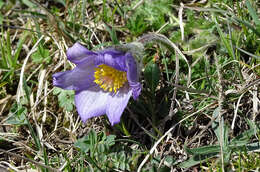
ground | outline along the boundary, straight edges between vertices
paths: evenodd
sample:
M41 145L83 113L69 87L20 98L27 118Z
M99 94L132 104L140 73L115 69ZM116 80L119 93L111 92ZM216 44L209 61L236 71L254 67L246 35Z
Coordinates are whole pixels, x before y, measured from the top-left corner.
M259 141L260 107L260 62L260 35L259 2L251 0L234 1L216 0L209 1L141 0L55 0L51 1L43 0L0 0L0 120L0 170L17 171L157 171L258 171L260 167ZM137 100L131 98L121 118L120 123L112 126L105 115L82 122L75 107L73 90L65 90L53 86L52 74L74 68L75 64L67 60L66 51L77 41L93 52L106 48L125 45L134 42L143 43L144 49L134 49L139 56L137 62L140 67L140 75L139 80L142 85L141 94Z

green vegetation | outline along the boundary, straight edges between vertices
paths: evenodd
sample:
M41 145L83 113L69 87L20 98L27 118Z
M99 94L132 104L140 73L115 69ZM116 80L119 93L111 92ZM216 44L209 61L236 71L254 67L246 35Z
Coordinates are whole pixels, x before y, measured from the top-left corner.
M257 171L260 167L260 100L260 7L258 2L253 0L231 1L226 0L196 1L160 0L55 0L51 1L41 0L0 0L0 169L5 168L11 171L31 170L48 171L140 171L145 172L168 171L188 169L196 171ZM74 105L74 91L63 90L52 86L52 75L57 72L72 69L75 65L67 60L66 52L75 42L79 42L94 51L110 46L144 39L147 33L156 33L162 35L175 45L170 45L162 41L154 41L146 44L142 62L143 67L140 78L143 88L138 101L130 100L118 124L111 126L106 116L91 118L86 123L82 123Z

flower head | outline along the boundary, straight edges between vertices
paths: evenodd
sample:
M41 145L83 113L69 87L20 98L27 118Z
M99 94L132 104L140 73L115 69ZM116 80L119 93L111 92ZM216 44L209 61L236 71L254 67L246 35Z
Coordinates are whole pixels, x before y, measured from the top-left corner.
M124 52L113 49L107 49L95 52L90 51L80 44L76 42L72 47L68 49L67 54L68 60L69 60L77 65L73 70L55 73L53 76L53 85L68 90L75 90L75 104L78 112L83 122L92 117L106 114L111 124L113 125L119 122L122 114L131 96L135 99L137 99L141 91L141 84L139 83L138 72L138 67L134 58L130 52Z

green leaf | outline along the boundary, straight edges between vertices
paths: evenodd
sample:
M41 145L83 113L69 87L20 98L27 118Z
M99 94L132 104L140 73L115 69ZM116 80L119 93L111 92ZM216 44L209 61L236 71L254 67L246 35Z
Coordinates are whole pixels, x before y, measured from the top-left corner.
M79 148L81 151L85 153L89 151L90 149L90 144L88 140L88 136L86 136L82 138L77 140L74 144L74 146Z
M230 19L236 22L238 22L246 26L253 31L256 35L260 36L260 32L257 28L259 28L259 26L260 25L256 25L258 26L256 29L252 24L247 21L242 20L236 17L234 17L230 18Z
M218 145L214 145L210 146L204 146L197 148L190 149L185 146L184 148L186 152L192 155L206 154L215 153L219 153L220 151L220 146Z
M109 146L113 146L115 144L115 140L116 136L114 135L110 135L106 137L105 144Z
M3 24L3 20L4 18L2 14L0 12L0 25L2 25Z
M32 54L32 58L33 62L38 63L42 63L43 61L47 61L47 63L50 61L49 50L46 50L48 49L38 47L38 50L34 53Z
M7 84L9 83L5 81L0 83L0 88L6 85Z
M216 108L213 113L213 117L217 119L212 123L212 127L217 137L219 142L222 140L223 142L224 150L228 145L228 132L229 130L228 126L224 124L223 116L222 118L221 116L221 120L219 123L219 117L218 119L219 112L219 108ZM221 135L221 131L222 129L222 133Z
M93 156L96 150L97 149L94 149L98 143L98 138L96 132L94 130L90 130L90 131L87 136L86 136L82 138L77 140L74 145L80 149L81 151L86 153L87 152L91 152L89 153Z
M115 44L119 44L119 41L118 41L115 29L113 27L111 28L107 25L106 24L104 25L106 30L109 32L111 39L114 45Z
M14 56L14 63L15 67L14 65L15 68L18 60L18 58L22 49L22 45L23 47L25 40L26 42L27 37L31 34L27 31L24 31L22 35L19 39L16 50Z
M252 121L247 118L246 121L252 130L253 128L255 132L255 133L260 130L259 129L259 128L254 121Z
M3 0L0 0L0 10L2 8L4 4ZM0 22L0 24L1 24L1 23Z
M4 17L3 14L2 15L0 11L0 25L3 24ZM1 0L0 1L0 10L4 5L5 3Z
M176 159L175 159L171 156L167 155L164 160L164 164L169 167L170 167L176 163L177 162Z
M189 168L193 166L201 163L206 161L206 160L216 156L219 153L213 153L215 154L200 155L195 155L190 158L187 160L179 164L178 166L182 168Z
M223 159L224 157L224 164L228 164L231 156L232 151L230 150L232 149L226 149L228 150L223 150L225 151L224 154ZM228 146L228 148L229 148L229 147Z
M31 93L30 95L31 90L29 86L28 87L27 82L25 78L23 78L23 88L25 92L25 97L26 95L27 102L30 102L30 97Z
M30 1L28 0L22 0L22 2L26 5L31 8L36 8L36 5Z
M88 134L88 135L82 138L77 140L74 145L80 149L80 151L84 152L85 153L89 153L90 157L98 160L97 154L98 155L102 155L102 156L108 153L109 153L110 147L114 145L116 136L114 135L112 135L106 136L105 132L98 134L93 130L91 130Z
M217 17L214 18L215 20L216 27L222 42L223 42L224 45L227 50L228 53L230 57L233 57L231 58L235 59L232 47L232 45L230 45L228 39L222 31L218 23Z
M147 83L147 86L152 90L150 91L154 92L159 83L160 75L160 70L157 64L156 64L152 62L151 62L146 65L144 73L144 77Z
M140 15L136 15L136 16L129 19L127 23L127 26L130 31L131 31L134 36L137 36L143 33L147 28L147 26L145 24L144 18Z
M251 129L246 131L245 131L239 135L235 137L235 138L231 140L230 145L231 143L231 146L237 147L246 145L250 140L250 139L255 133L255 129Z
M219 113L219 108L216 108L213 113L213 117L217 119L212 123L212 127L218 139L219 143L219 152L220 150L220 143L223 142L223 148L222 146L223 152L224 162L227 163L228 163L229 160L231 155L231 149L229 145L228 138L228 133L229 129L227 125L224 124L224 120L222 116L219 119L220 111Z
M10 66L13 66L14 60L13 62L12 55L12 51L11 42L10 33L7 29L6 36L6 42L5 43L7 44L4 45L6 49L7 59L9 63Z
M66 3L65 0L54 0L61 4L65 7L66 7Z
M23 125L27 124L26 116L27 112L27 108L24 107L20 105L15 104L11 107L9 116L6 122L7 124L18 125Z
M247 145L246 146L249 152L250 151L259 151L260 149L260 142L255 142Z
M260 20L259 20L256 12L249 1L250 0L247 0L246 3L246 5L249 11L249 13L253 19L255 24L258 25L260 25Z
M71 111L73 110L74 100L74 91L70 90L64 90L60 88L56 87L55 87L53 91L54 96L55 95L58 95L58 98L59 106L63 108L67 111Z

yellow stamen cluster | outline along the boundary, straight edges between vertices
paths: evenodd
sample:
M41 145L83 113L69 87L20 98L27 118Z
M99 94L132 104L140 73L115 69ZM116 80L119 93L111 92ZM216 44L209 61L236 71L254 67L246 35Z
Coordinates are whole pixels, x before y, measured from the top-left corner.
M127 80L126 72L117 70L109 66L102 64L103 65L99 65L95 70L94 76L95 78L94 82L97 84L106 91L112 92L113 90L115 94L118 90L120 88L124 85Z

